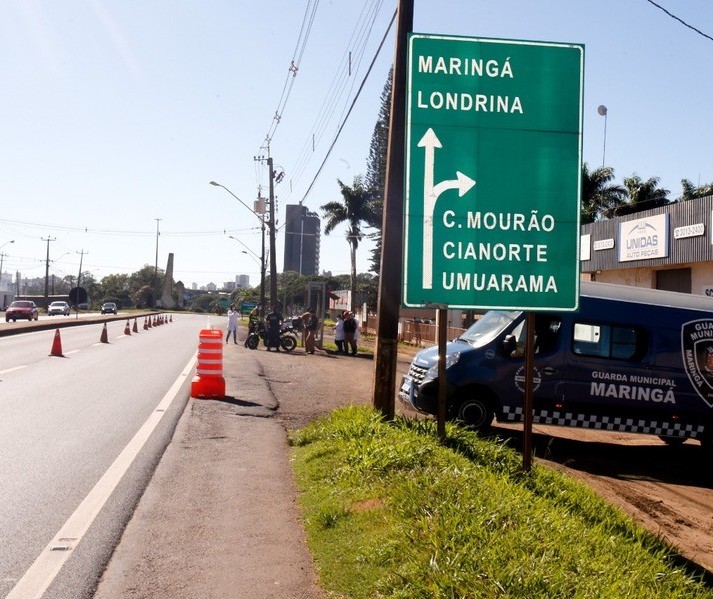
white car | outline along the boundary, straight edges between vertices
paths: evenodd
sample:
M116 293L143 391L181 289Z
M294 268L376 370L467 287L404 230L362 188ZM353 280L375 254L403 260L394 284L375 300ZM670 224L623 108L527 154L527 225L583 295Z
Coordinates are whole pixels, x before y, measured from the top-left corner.
M67 316L70 314L70 308L69 304L65 301L55 301L50 304L48 308L48 314L51 315L61 314Z

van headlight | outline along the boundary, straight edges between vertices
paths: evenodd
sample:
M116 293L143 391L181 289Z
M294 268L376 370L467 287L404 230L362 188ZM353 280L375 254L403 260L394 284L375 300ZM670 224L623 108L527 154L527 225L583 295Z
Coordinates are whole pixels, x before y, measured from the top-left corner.
M459 361L461 353L459 352L455 352L446 355L445 360L445 366L446 370L457 363ZM425 378L428 379L434 379L438 377L438 367L439 365L437 361L436 364L427 370Z

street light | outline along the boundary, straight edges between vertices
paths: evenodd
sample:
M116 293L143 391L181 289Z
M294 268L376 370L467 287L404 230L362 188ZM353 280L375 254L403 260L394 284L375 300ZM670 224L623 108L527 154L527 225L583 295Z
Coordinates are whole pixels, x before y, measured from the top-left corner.
M260 264L260 262L259 257L254 256L249 253L248 251L242 250L241 253L247 255L251 258L256 261L256 263Z
M259 256L254 252L245 244L236 237L231 236L233 235L229 235L227 236L231 238L229 239L233 239L236 241L246 249L242 251L244 255L245 254L249 252L253 255L258 262L259 264L260 260L260 256Z
M608 110L605 105L600 105L597 110L599 115L604 117L604 133L603 150L603 154L602 167L606 166L605 165L606 140L607 124L607 120Z
M229 189L220 183L213 181L209 181L211 185L223 188L226 191L260 220L262 237L262 257L260 261L261 267L260 300L260 312L261 318L265 313L265 279L266 275L265 252L265 223L264 214L261 215L251 208ZM235 237L229 236L238 241Z

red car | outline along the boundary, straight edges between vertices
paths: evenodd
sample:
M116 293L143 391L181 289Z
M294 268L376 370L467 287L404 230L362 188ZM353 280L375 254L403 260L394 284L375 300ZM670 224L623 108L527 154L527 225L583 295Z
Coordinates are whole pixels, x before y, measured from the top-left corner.
M6 310L5 319L7 323L12 319L14 323L19 319L26 319L29 321L38 320L39 316L37 307L34 302L30 301L18 300L20 301L13 301Z

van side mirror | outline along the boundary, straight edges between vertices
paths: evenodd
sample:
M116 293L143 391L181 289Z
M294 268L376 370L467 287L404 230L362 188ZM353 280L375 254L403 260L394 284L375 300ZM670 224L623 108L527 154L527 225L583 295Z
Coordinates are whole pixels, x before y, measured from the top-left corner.
M516 337L511 334L505 337L502 344L503 352L504 356L511 356L516 349L517 345Z

